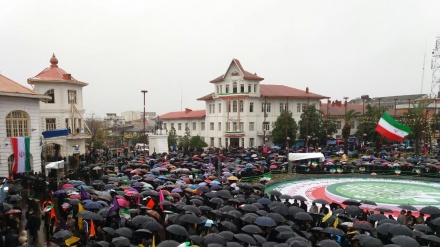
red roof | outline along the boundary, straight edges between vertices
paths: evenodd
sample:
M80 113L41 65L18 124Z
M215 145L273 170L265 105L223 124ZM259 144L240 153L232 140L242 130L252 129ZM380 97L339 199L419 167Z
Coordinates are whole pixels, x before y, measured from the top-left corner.
M191 119L204 118L206 115L206 111L204 110L196 110L194 111L190 109L186 108L185 111L171 112L164 114L159 117L162 119L168 119L166 120L173 119Z
M274 85L260 84L260 93L261 97L276 98L303 98L318 99L322 99L329 98L329 97L309 92L307 88L306 91L282 85Z
M235 63L236 65L242 73L245 80L252 80L261 81L265 79L261 77L260 77L245 70L244 69L238 59L233 59L230 64ZM212 83L224 81L226 74L225 74L210 81ZM228 71L230 66L231 68L231 64L228 68Z
M345 114L345 106L344 102L340 101L333 101L333 102L329 104L325 103L321 104L320 107L321 112L325 115L327 115L327 105L328 107L328 114L332 116L344 116ZM347 103L347 111L349 110L353 110L362 114L363 110L363 105L361 104L353 104ZM366 108L365 111L366 113Z
M0 92L8 93L27 94L38 95L38 92L37 92L26 87L4 76L0 74Z
M73 77L68 73L62 69L58 67L58 60L55 56L54 53L51 59L50 58L50 63L51 63L50 67L46 68L41 72L32 78L29 78L28 81L29 84L34 84L34 81L59 81L75 83L75 84L88 85L87 83L81 82L76 79Z

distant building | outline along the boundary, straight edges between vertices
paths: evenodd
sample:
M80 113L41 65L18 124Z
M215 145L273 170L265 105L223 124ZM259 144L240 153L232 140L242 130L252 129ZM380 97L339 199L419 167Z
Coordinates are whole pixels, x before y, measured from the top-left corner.
M272 145L271 136L273 125L280 113L287 110L292 112L293 117L297 122L308 103L318 107L320 100L328 97L310 92L308 89L302 90L283 85L275 85L261 84L264 78L245 70L237 59L233 59L223 75L210 81L213 86L214 92L198 99L205 102L205 109L194 111L189 109L179 112L171 112L160 116L163 120L167 130L174 128L177 135L183 135L187 126L192 136L199 135L204 138L209 146L222 147L249 147L262 146L266 137L268 145Z
M50 66L45 69L35 76L28 79L28 84L32 85L35 91L50 97L50 101L40 102L40 108L41 114L39 123L41 131L49 131L57 129L70 129L70 135L48 138L43 140L43 157L48 161L62 157L74 156L76 161L79 161L79 155L85 153L86 150L85 139L90 138L83 118L85 111L83 107L83 96L82 89L89 84L76 79L70 74L58 67L58 60L54 54L50 60Z
M119 127L124 127L125 125L125 121L126 121L124 117L122 116L117 116L117 114L115 113L107 113L105 118L104 116L104 120L105 126L107 128L111 128L116 126Z
M36 172L41 171L41 153L42 147L40 119L40 101L49 100L50 98L26 87L0 74L0 163L0 177L8 177L12 169L14 158L14 154L11 142L11 137L30 137L31 169Z
M122 112L121 114L127 122L135 120L142 119L143 115L143 112L141 111L124 111L126 112ZM145 112L146 119L147 118L155 118L156 116L156 112Z

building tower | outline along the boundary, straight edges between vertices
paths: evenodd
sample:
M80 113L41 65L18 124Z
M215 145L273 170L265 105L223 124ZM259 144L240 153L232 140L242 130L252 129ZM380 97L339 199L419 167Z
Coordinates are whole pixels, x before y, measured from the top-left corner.
M431 63L432 75L432 79L431 90L430 95L431 93L431 98L440 98L440 47L440 36L436 37L436 42L434 50L432 52L432 59ZM434 91L437 86L438 91L437 93Z

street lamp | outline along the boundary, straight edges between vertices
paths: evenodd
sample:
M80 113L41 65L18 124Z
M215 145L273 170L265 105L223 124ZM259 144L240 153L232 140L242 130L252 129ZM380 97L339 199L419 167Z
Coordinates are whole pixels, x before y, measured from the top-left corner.
M145 125L146 118L145 114L146 106L145 96L147 92L148 94L148 91L146 90L141 90L141 91L143 94L143 104L144 102L143 107L143 148L144 160L145 158L146 143L146 139L145 132L146 134Z
M287 136L286 139L286 147L287 153L289 149L289 145L290 137Z

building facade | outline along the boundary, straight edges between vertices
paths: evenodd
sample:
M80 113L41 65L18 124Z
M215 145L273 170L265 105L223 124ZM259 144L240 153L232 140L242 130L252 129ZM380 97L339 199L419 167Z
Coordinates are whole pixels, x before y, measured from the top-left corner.
M49 97L23 86L0 74L0 163L0 177L8 177L11 172L14 159L13 150L11 143L11 137L30 137L31 169L35 172L41 171L41 153L42 147L40 133L40 101L49 99Z
M298 122L307 104L313 104L318 107L320 100L329 97L309 92L308 88L301 90L283 85L276 85L260 84L265 79L245 70L237 59L233 59L226 70L226 73L210 82L213 86L214 92L198 99L205 102L205 110L193 111L188 109L184 112L172 112L160 116L168 130L174 128L177 135L183 135L188 125L192 136L200 135L210 147L252 147L261 146L265 142L271 145L271 132L273 124L281 113L286 110L291 112L294 119Z
M89 84L76 79L70 74L58 67L58 60L54 54L50 60L50 67L46 68L34 77L28 79L28 83L33 86L34 90L42 94L49 96L50 100L40 103L40 127L41 131L47 131L67 128L71 130L69 136L65 136L43 139L43 156L47 159L51 158L56 159L72 156L76 156L77 160L79 155L85 153L86 147L85 140L90 137L88 130L83 117L85 112L83 105L83 94L82 89Z

